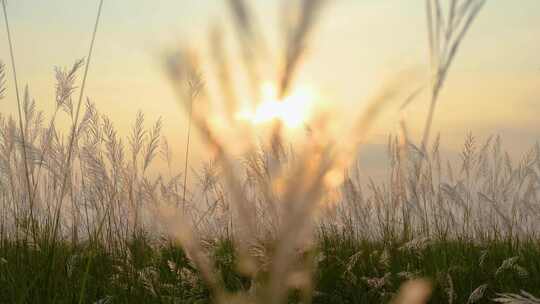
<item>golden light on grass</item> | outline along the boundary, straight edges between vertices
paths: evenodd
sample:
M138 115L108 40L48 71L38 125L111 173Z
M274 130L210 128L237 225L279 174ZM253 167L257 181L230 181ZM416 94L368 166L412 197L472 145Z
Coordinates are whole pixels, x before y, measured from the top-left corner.
M245 109L237 113L237 119L250 122L254 125L261 125L276 120L280 120L287 128L294 129L300 127L308 121L313 113L314 108L317 97L313 89L307 86L300 86L292 90L290 94L281 99L278 96L278 90L272 83L264 83L261 89L261 101L255 109Z

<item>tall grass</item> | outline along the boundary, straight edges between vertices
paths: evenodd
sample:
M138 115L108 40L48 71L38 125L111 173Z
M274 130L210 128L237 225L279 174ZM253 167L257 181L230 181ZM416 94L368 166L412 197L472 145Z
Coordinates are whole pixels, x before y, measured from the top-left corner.
M470 135L466 138L458 164L443 160L440 137L428 144L437 100L457 50L485 1L450 1L446 16L439 1L426 0L430 51L435 72L430 81L430 107L424 134L419 148L407 137L405 121L400 136L388 136L388 177L382 184L358 179L360 169L351 166L374 121L387 103L408 102L420 93L409 88L417 85L401 75L383 85L356 122L350 134L342 134L346 142L336 140L323 116L310 121L310 134L306 141L288 144L281 122L275 122L266 136L256 139L255 129L233 117L240 107L238 86L233 85L236 73L244 73L248 82L243 86L257 106L262 67L270 51L255 17L245 1L231 0L229 4L244 65L233 71L219 29L211 30L211 58L204 58L197 49L184 48L168 56L164 66L190 121L189 138L192 124L213 155L194 175L197 181L187 184L189 147L187 143L184 172L176 172L167 140L161 137L162 120L149 125L143 113L138 113L130 133L125 139L88 98L84 103L84 90L103 2L100 3L80 89L75 85L84 61L76 61L71 68L55 68L56 90L53 114L47 124L27 89L21 101L16 93L20 113L17 119L0 115L0 287L0 299L23 304L40 298L43 302L70 303L148 302L175 303L210 301L219 303L358 302L426 303L430 295L436 303L480 303L496 297L499 302L537 301L530 293L517 294L521 287L535 293L540 284L535 274L540 272L538 239L540 212L540 147L538 143L516 163L504 151L500 137L492 137L482 142ZM281 98L291 91L317 25L324 12L325 0L288 1L283 19L283 46L275 79ZM205 83L215 80L226 104L220 117L228 124L226 132L214 123L218 101L211 100ZM63 115L71 121L71 131L66 137L56 128L56 118ZM168 165L167 173L148 174L159 155ZM7 91L4 65L0 64L0 98ZM201 65L210 61L212 71L203 77ZM2 1L8 31L6 7Z
M6 0L2 0L2 6L7 37L9 47L9 51L11 62L12 72L15 89L15 93L16 97L18 114L19 129L22 146L24 165L27 195L28 195L30 204L30 215L32 218L33 212L33 202L31 199L32 196L31 189L30 172L29 172L26 147L26 138L25 129L23 129L23 123L22 104L20 96L19 85L17 77L17 71L15 61L14 47L13 44L6 5Z

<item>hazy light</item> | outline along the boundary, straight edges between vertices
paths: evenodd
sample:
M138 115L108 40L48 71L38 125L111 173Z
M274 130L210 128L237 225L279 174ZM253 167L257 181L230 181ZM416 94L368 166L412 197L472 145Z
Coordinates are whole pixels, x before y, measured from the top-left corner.
M314 92L306 87L299 87L290 92L292 93L281 100L278 99L276 87L268 83L263 85L261 90L262 100L254 111L246 110L239 112L238 118L242 120L246 120L254 124L261 124L269 122L275 119L282 121L288 128L296 128L302 126L310 117L315 100L315 96Z

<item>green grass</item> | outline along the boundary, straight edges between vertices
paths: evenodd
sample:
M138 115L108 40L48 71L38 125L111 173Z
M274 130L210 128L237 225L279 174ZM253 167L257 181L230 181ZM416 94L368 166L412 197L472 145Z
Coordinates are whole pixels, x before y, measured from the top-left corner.
M393 297L402 283L413 277L429 278L434 288L431 303L449 303L449 297L454 297L453 303L467 303L470 295L477 287L487 283L486 293L477 303L486 303L498 293L525 290L537 295L540 290L540 243L531 241L516 243L501 241L481 245L463 241L447 241L427 242L416 247L397 243L355 241L342 235L322 233L319 237L314 251L303 255L304 259L311 256L318 266L313 274L314 288L313 303L386 303ZM57 244L55 262L49 276L47 269L50 248L45 243L37 246L22 242L3 241L0 250L2 261L0 267L0 302L5 303L46 303L78 303L86 279L82 303L211 303L210 292L199 276L196 269L179 246L169 241L152 242L145 236L139 235L130 242L112 250L94 243L75 245L67 243ZM237 272L234 246L230 240L207 242L207 248L214 259L216 267L226 289L231 292L249 291L252 281ZM517 262L507 269L503 269L504 260L517 256ZM300 295L293 290L289 298L291 303L298 302Z

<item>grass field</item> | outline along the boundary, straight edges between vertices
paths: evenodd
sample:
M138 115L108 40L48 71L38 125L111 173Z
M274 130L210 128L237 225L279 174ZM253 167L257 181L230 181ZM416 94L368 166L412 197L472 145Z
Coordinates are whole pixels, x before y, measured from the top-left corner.
M229 0L243 65L233 69L217 30L212 32L210 59L192 48L181 48L165 56L164 67L189 122L183 169L172 167L170 143L162 136L162 120L147 124L144 113L138 114L128 135L118 132L113 122L85 97L85 87L104 1L100 3L88 55L68 68L55 68L56 96L52 113L42 112L28 91L18 85L6 0L1 0L11 56L11 77L0 61L0 100L11 87L15 88L18 117L0 115L0 303L383 303L406 304L437 303L540 303L540 243L540 145L536 144L519 159L511 159L498 135L481 140L471 134L466 137L458 160L448 161L441 151L442 140L432 129L439 97L460 46L486 0L451 0L446 7L438 1L426 0L426 7L431 73L428 81L419 81L414 72L404 71L382 85L350 129L336 135L330 125L340 120L327 111L305 122L305 137L293 141L287 135L287 129L302 115L291 117L286 107L295 92L294 80L326 4L323 0L292 0L283 33L285 38L275 90L277 102L258 106L248 121L236 118L241 111L232 75L242 72L246 77L245 92L260 101L260 61L265 60L264 43L247 4L240 0ZM399 133L388 136L386 179L382 181L362 180L355 159L380 113L392 104L404 108L426 91L430 102L422 137L417 142L408 135L406 120L400 121ZM190 136L200 136L212 157L190 173ZM218 84L221 105L217 108L207 91L207 80ZM214 72L203 76L201 61L210 62ZM58 126L59 116L71 123L67 133ZM252 125L268 118L263 131ZM155 173L156 162L167 168Z
M396 294L402 283L415 278L428 278L434 288L430 303L488 303L502 292L519 293L520 289L539 293L540 247L538 242L528 241L516 244L503 241L480 245L476 243L461 241L442 241L406 243L386 243L355 240L346 235L326 231L320 237L316 247L306 252L299 252L295 258L307 260L309 256L315 257L312 272L313 282L290 278L290 302L309 299L314 303L388 303ZM152 241L140 234L123 248L112 252L98 245L90 243L75 245L68 243L58 245L55 263L48 274L50 248L39 248L23 243L2 243L1 295L4 303L34 302L38 298L40 302L73 303L80 301L94 303L211 303L211 293L202 280L196 268L179 246L166 240ZM264 273L259 274L261 281L254 281L236 271L236 259L232 240L221 239L206 242L205 246L215 261L215 266L224 287L231 293L242 291L253 296L258 285L264 282Z

